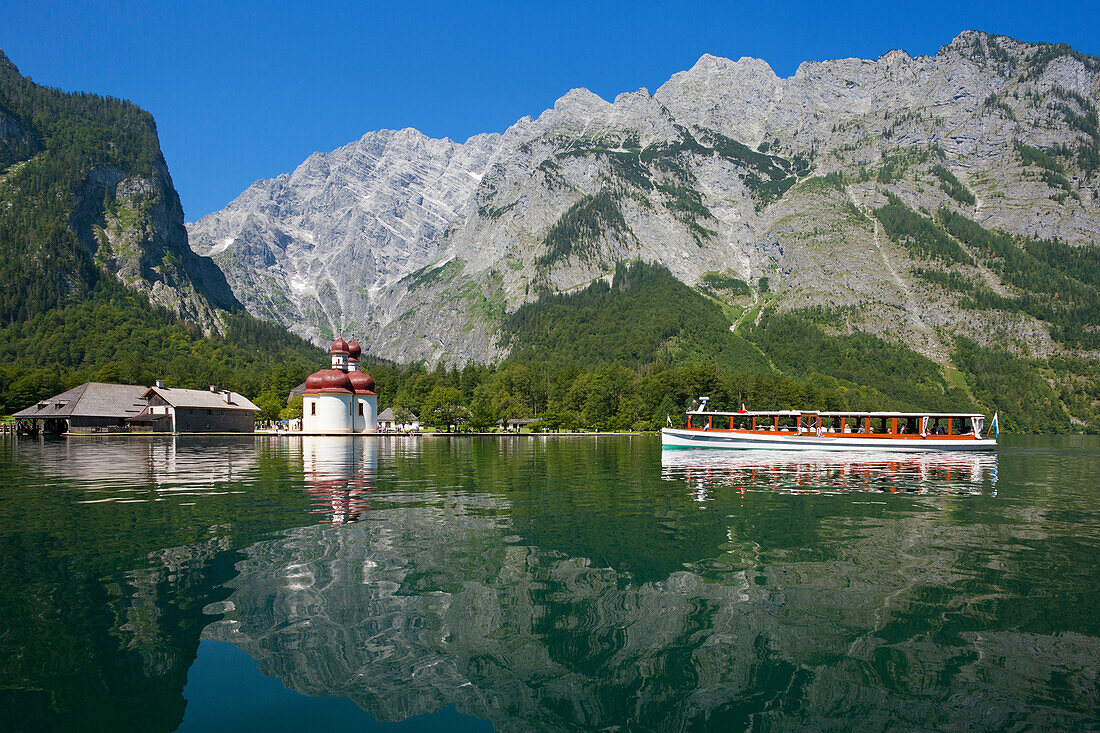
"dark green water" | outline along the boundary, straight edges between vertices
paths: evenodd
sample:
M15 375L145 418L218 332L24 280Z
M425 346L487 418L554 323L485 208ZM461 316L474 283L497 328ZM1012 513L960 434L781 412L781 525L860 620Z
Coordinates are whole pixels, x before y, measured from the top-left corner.
M0 441L0 728L7 730L331 730L335 724L357 730L1056 730L1100 728L1100 442L1094 438L1009 438L996 456L852 457L685 451L662 453L657 438L543 439L65 439Z

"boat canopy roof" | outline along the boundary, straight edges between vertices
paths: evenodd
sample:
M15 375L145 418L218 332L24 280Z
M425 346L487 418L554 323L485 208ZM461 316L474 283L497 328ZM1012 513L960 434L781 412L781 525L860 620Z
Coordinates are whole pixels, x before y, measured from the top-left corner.
M963 413L905 412L883 411L876 412L848 411L785 410L761 411L736 411L732 412L693 410L689 410L686 414L695 415L708 415L758 417L762 416L773 417L822 416L820 417L889 418L913 417L920 418L925 417L934 419L939 418L985 418L982 413Z

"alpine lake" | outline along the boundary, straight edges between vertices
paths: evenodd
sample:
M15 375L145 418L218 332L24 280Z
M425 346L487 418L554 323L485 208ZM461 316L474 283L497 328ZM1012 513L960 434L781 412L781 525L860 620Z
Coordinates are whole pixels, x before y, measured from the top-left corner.
M662 450L657 436L513 437L257 437L80 437L0 440L0 729L19 731L224 731L611 730L1096 730L1100 725L1100 437L1004 437L996 454L854 455Z

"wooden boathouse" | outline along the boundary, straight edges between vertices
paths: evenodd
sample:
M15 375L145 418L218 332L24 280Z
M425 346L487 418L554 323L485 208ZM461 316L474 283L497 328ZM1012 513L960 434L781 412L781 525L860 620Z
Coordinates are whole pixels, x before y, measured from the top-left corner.
M187 433L253 433L255 416L260 409L241 394L212 387L208 390L169 388L159 381L154 387L89 382L38 402L12 415L27 431L52 433L136 432Z

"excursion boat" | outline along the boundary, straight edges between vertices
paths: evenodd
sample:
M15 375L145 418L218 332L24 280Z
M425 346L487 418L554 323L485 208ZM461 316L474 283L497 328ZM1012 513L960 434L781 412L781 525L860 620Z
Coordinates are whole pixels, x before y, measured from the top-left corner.
M890 451L913 452L940 451L988 451L996 448L999 429L996 414L990 426L994 431L994 437L983 436L985 417L980 414L951 413L891 412L756 411L714 412L706 410L708 398L701 398L687 413L687 428L666 427L662 431L662 447L667 448L714 448L837 451Z

